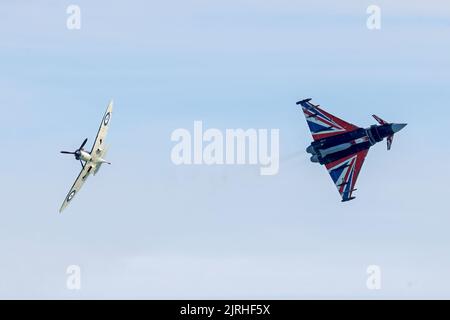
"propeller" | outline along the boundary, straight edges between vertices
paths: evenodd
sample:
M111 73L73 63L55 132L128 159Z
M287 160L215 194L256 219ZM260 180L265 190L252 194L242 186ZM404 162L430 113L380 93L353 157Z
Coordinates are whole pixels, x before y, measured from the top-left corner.
M60 153L65 154L71 154L75 155L76 159L79 160L80 153L83 148L86 144L88 140L87 138L86 138L78 149L73 152L65 151L60 151Z
M88 139L86 138L81 145L78 150L82 150L86 143L87 143Z

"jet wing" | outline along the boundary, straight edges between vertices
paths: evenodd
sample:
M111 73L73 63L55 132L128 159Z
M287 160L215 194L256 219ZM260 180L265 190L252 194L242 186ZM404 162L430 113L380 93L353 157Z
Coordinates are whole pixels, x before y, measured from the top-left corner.
M91 151L91 155L93 158L100 157L101 157L102 153L102 151L104 148L104 141L108 131L109 125L111 119L113 106L113 101L111 101L108 106L101 123L94 143Z
M83 167L81 171L67 195L59 211L60 213L64 210L74 197L79 190L80 190L84 183L92 172L93 172L95 165L90 162L87 162Z
M311 133L314 140L318 140L332 136L344 133L350 131L360 128L339 118L325 111L318 106L314 105L309 101L312 99L307 99L298 102L302 107L303 112L306 118Z
M355 190L354 187L365 158L368 152L368 149L366 149L333 162L325 165L342 198L342 202L347 201L354 199L352 196L352 192Z

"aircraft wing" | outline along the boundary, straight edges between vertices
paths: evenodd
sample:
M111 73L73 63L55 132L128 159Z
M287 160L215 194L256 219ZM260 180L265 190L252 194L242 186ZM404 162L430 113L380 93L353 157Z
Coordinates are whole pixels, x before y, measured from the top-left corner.
M303 112L306 118L311 133L314 140L318 140L332 136L344 133L350 131L360 128L339 118L325 111L318 106L314 105L309 101L312 99L307 99L298 102L302 107Z
M101 123L94 143L91 152L91 156L95 158L96 157L101 157L102 151L104 148L104 140L107 134L112 114L113 105L113 101L111 101L108 106Z
M84 183L92 172L93 172L95 165L90 162L87 162L83 167L81 171L67 195L59 211L60 213L64 210L74 197L79 190L80 190Z
M342 202L347 201L354 199L352 196L352 192L355 190L354 187L360 171L366 156L368 152L368 149L366 149L333 162L325 165L342 198Z

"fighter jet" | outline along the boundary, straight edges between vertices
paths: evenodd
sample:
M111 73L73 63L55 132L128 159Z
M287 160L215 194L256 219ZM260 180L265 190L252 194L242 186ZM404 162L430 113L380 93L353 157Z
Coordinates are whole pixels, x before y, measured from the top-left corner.
M403 124L389 123L373 114L373 116L380 125L373 125L368 128L361 128L345 121L325 111L318 106L311 103L311 99L307 99L297 102L297 105L301 105L314 141L307 147L306 151L311 154L311 161L325 166L328 171L340 194L343 202L356 198L351 195L356 190L354 187L365 158L370 148L370 147L386 138L387 142L387 149L390 150L393 140L394 134L404 128L408 124Z
M59 211L60 213L64 210L74 197L75 195L81 188L91 173L96 175L103 163L112 164L104 159L107 151L107 148L104 143L105 138L107 134L112 114L113 102L112 100L108 106L101 123L94 143L90 152L88 152L83 149L89 139L86 138L78 149L73 152L65 151L60 152L64 154L73 154L76 160L80 161L82 167L81 171L67 195Z

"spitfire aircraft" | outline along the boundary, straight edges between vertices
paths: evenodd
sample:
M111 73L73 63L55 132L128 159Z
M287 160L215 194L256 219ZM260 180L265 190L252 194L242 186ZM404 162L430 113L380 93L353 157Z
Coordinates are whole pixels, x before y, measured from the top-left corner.
M100 169L103 163L112 164L103 159L107 152L107 148L104 143L105 138L107 134L112 114L113 105L113 101L111 101L108 106L101 123L94 143L90 152L88 152L83 149L86 144L88 139L86 138L78 149L73 152L61 151L64 154L73 154L76 160L80 161L82 167L81 171L67 195L59 211L61 213L67 206L81 188L91 173L95 175Z
M368 152L370 147L386 138L387 140L387 149L390 150L392 143L394 134L404 128L406 124L389 123L373 114L373 116L380 125L373 125L368 128L361 128L345 121L325 111L318 106L311 103L309 98L298 102L297 105L301 105L314 141L307 147L306 151L311 154L311 161L325 166L328 171L340 194L343 202L356 198L351 195L356 190L354 187L365 158Z

